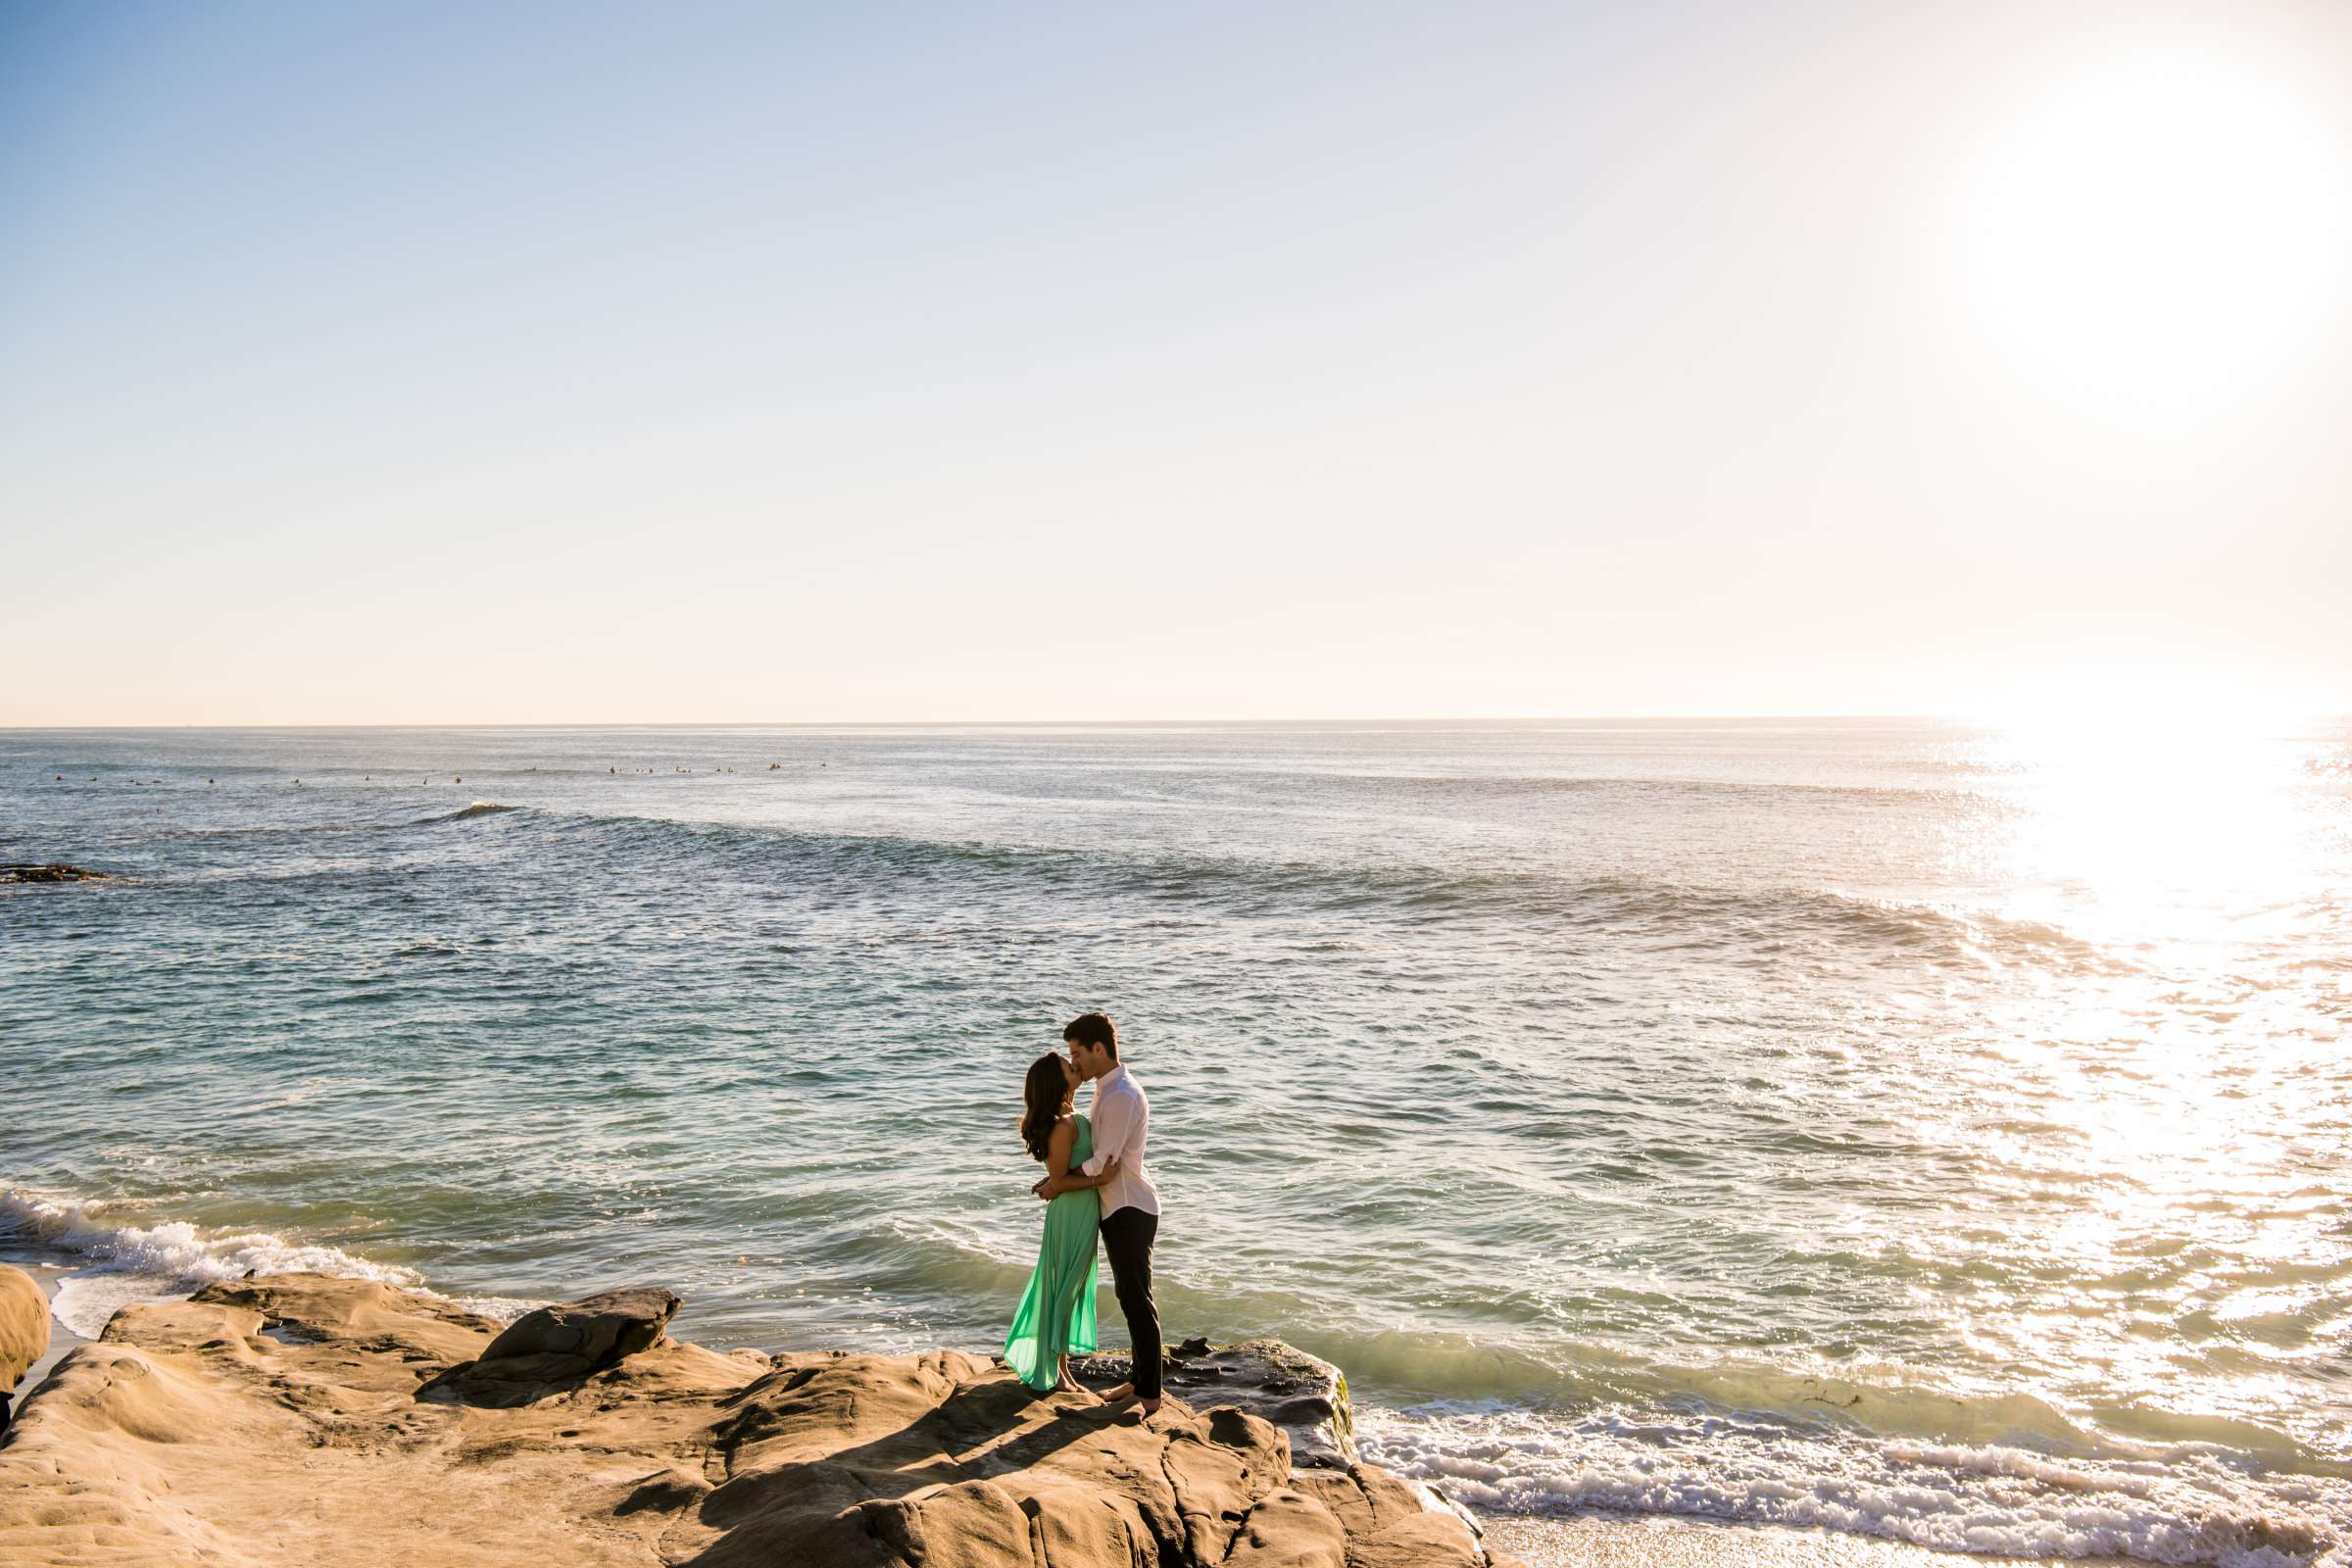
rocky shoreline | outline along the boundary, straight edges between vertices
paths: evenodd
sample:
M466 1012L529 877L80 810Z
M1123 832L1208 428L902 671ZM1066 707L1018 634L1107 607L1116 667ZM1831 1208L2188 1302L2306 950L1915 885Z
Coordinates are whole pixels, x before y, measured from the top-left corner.
M971 1354L718 1353L666 1336L678 1298L656 1287L609 1293L500 1324L439 1298L366 1281L290 1273L215 1285L186 1300L124 1308L96 1342L69 1351L0 1444L0 1558L17 1565L176 1564L642 1565L931 1568L1515 1568L1485 1545L1468 1514L1354 1456L1344 1378L1326 1363L1275 1343L1179 1347L1160 1415L1109 1414L1073 1395L1036 1398L1004 1366ZM1081 1375L1114 1382L1124 1357L1096 1357Z
M86 881L111 881L116 879L111 873L62 862L35 863L22 862L0 863L0 883L48 884Z

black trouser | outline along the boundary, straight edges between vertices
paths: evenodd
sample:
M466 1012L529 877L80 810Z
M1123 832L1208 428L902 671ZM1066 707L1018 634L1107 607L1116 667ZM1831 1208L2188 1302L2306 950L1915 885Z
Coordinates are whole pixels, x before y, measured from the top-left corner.
M1101 1230L1111 1266L1116 1297L1130 1333L1133 1348L1133 1385L1139 1399L1155 1399L1161 1396L1162 1349L1159 1323L1152 1292L1152 1251L1157 1228L1157 1216L1133 1207L1123 1207L1101 1221Z

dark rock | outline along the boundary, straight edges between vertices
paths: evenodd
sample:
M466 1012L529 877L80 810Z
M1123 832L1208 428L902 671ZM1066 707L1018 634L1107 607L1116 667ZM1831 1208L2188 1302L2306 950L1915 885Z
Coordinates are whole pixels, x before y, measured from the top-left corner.
M602 1293L575 1301L538 1308L506 1327L476 1360L457 1365L422 1385L417 1397L503 1408L528 1403L549 1393L566 1389L660 1343L682 1298L662 1287L633 1287Z
M111 873L61 862L0 864L0 883L60 883L92 880L113 880Z
M1233 1405L1264 1420L1289 1435L1297 1461L1300 1466L1344 1468L1357 1460L1352 1435L1352 1416L1345 1376L1332 1364L1277 1340L1257 1340L1217 1348L1194 1338L1163 1353L1163 1384L1167 1392L1199 1404ZM1113 1350L1071 1359L1072 1374L1083 1384L1100 1390L1132 1380L1130 1352Z

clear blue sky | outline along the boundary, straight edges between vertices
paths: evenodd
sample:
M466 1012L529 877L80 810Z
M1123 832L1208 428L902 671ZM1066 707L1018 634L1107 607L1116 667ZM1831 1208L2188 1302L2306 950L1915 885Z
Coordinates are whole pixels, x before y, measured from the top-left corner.
M0 519L9 580L0 724L808 719L1928 711L2119 691L2352 706L2352 9L2339 5L938 7L174 5L0 5Z

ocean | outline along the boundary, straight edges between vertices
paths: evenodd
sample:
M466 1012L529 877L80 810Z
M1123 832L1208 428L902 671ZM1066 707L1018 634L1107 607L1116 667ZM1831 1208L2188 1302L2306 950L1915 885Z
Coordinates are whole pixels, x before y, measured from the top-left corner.
M1160 1306L1168 1338L1280 1336L1346 1369L1368 1455L1489 1512L1539 1515L1598 1508L1810 1525L1967 1550L2287 1568L2352 1552L2352 725L2052 724L2020 732L1916 720L0 732L0 861L77 861L113 881L0 888L0 1258L72 1266L58 1312L88 1334L116 1307L259 1268L363 1273L503 1309L622 1283L666 1283L687 1298L675 1332L717 1347L993 1349L1028 1274L1041 1216L1016 1129L1023 1069L1078 1011L1107 1009L1152 1103ZM1104 1277L1106 1344L1124 1343Z

